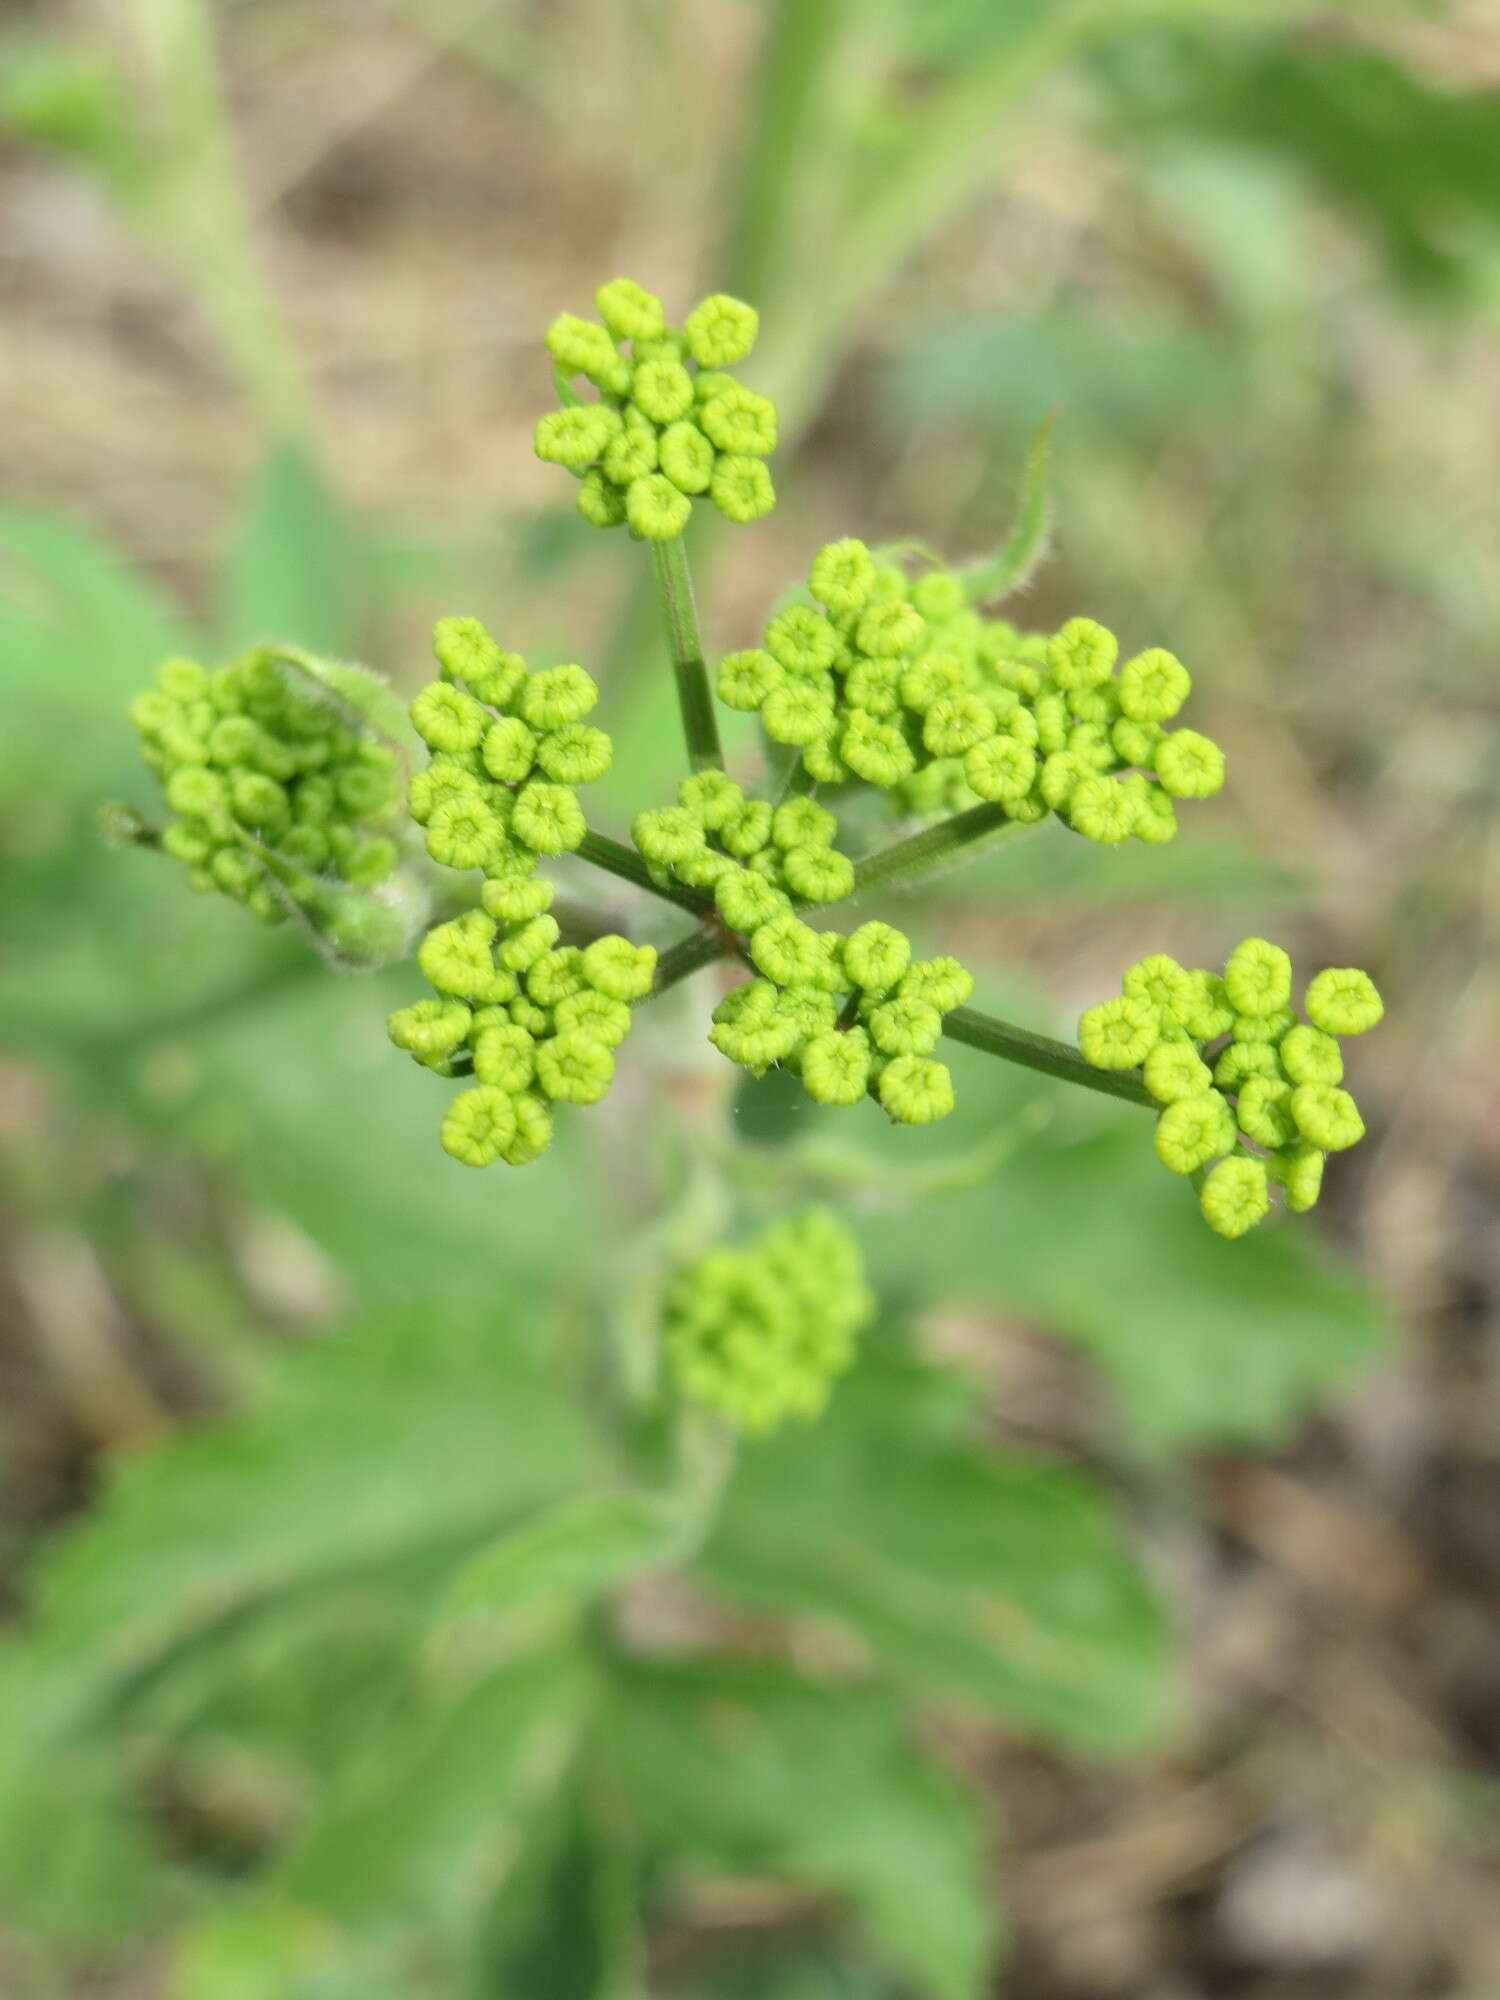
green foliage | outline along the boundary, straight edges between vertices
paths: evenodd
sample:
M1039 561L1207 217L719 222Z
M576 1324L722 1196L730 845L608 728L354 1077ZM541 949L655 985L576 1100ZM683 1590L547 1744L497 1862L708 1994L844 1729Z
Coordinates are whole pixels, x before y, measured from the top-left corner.
M360 637L363 557L360 535L329 487L308 447L290 440L272 448L260 470L226 564L219 622L219 643L231 653L262 642L295 640L312 653L338 655L355 647Z
M1160 1726L1166 1638L1160 1614L1127 1558L1098 1491L1071 1472L981 1445L972 1396L947 1372L923 1367L888 1344L867 1356L814 1431L779 1434L744 1461L702 1563L709 1581L736 1597L851 1629L898 1677L1094 1750L1132 1747Z
M985 1876L982 1832L964 1792L916 1751L899 1707L872 1689L811 1684L786 1671L726 1656L625 1674L608 1712L612 1767L638 1809L649 1838L681 1857L680 1867L781 1874L846 1898L882 1954L935 2000L965 2000L982 1992L997 1943Z
M1207 1441L1245 1445L1284 1434L1309 1401L1380 1352L1390 1336L1386 1316L1346 1270L1289 1230L1260 1231L1232 1246L1210 1234L1141 1140L1137 1112L1096 1119L1063 1118L979 1188L957 1188L927 1201L916 1215L883 1210L864 1234L874 1282L881 1294L922 1298L937 1290L1026 1310L1079 1344L1101 1368L1132 1442L1152 1453ZM1035 1092L1018 1075L964 1052L956 1057L958 1111L930 1137L900 1135L915 1165L1004 1127ZM889 1150L877 1119L870 1118L863 1144Z
M574 789L604 776L614 745L586 719L599 690L573 665L532 673L472 619L443 619L411 721L433 755L407 797L438 867L483 869L479 907L432 924L417 956L434 998L314 981L296 957L201 907L184 916L134 850L78 863L85 801L121 782L118 744L100 721L160 654L195 650L175 615L97 546L36 519L0 523L0 637L20 667L20 722L0 772L16 795L25 976L0 988L91 1119L108 1112L142 1145L188 1157L302 1230L350 1282L360 1310L283 1362L254 1406L139 1450L35 1569L25 1632L0 1652L0 1702L27 1721L0 1752L0 1911L23 1930L105 1942L138 1926L175 1939L174 2000L439 2000L499 1990L590 2000L641 1986L642 1924L715 1874L766 1876L812 1902L817 1938L725 1972L725 1993L921 1993L980 2000L998 1948L982 1824L969 1794L920 1746L923 1711L950 1709L1089 1753L1123 1753L1159 1734L1170 1704L1167 1624L1097 1476L987 1438L980 1395L894 1319L948 1297L1018 1309L1091 1352L1114 1395L1118 1463L1174 1445L1271 1437L1380 1338L1369 1300L1303 1242L1269 1232L1233 1249L1191 1223L1122 1115L1074 1109L1016 1161L1032 1085L962 1052L960 1092L932 1051L974 980L881 919L819 933L798 913L969 858L996 827L1059 820L1083 853L1171 834L1172 803L1218 790L1220 753L1175 719L1189 676L1159 648L1117 666L1114 636L1090 618L1029 634L982 611L1027 581L1050 536L1047 425L1033 439L1015 524L995 555L959 572L844 539L824 549L753 648L719 662L719 693L793 753L754 798L716 769L701 731L676 805L637 818L634 850L587 831ZM543 421L538 449L578 476L584 517L675 543L695 496L742 520L770 506L771 406L723 375L755 336L750 309L716 296L674 333L651 296L620 280L599 293L602 324L553 327L562 408ZM749 1070L742 1125L794 1141L827 1103L849 1104L857 1149L705 1141L707 1092L683 1072L684 1155L630 1103L545 1147L552 1103L600 1099L636 1003L730 954L755 970L716 1012L714 1041ZM234 648L296 637L337 652L360 636L362 544L301 450L271 457L227 573L221 635ZM1350 1129L1326 1044L1378 1007L1353 974L1324 975L1295 1027L1274 977L1232 966L1233 1013L1268 1024L1283 1076L1234 1078L1242 1130L1285 1159L1290 1206L1316 1190L1301 1146L1279 1131L1284 1083L1321 1148ZM696 929L661 953L614 932L564 937L536 860L577 854L690 915ZM1134 1090L1174 1115L1203 1060L1126 997L1108 1054L1147 1065ZM657 1649L648 1586L666 1572L703 1614L753 1612L754 1644ZM365 733L407 734L390 696L352 666L298 652L301 671ZM756 1174L777 1201L839 1200L838 1220L772 1224L740 1251L711 1248L734 1195L753 1213ZM464 1080L443 1130L453 1160L537 1159L497 1191L433 1153L417 1068ZM594 1165L624 1147L647 1192L631 1206L593 1200ZM706 670L677 598L667 628L683 706ZM941 56L994 29L960 2L926 25ZM1139 405L1170 406L1171 342L1142 365ZM872 808L888 801L929 826L880 850ZM757 1432L790 1409L822 1420L743 1442L693 1399ZM383 1061L375 1003L401 1000L390 1034L416 1065ZM1215 1226L1244 1213L1243 1188L1204 1187ZM55 937L42 927L76 882L78 922ZM988 350L962 395L994 400ZM640 1226L678 1171L681 1207ZM885 1310L875 1332L855 1237ZM1060 1073L1098 1083L1075 1049Z
M1500 122L1494 89L1458 92L1423 77L1394 55L1351 38L1310 36L1299 41L1254 31L1229 38L1184 28L1121 43L1100 62L1110 85L1110 116L1159 144L1185 133L1223 147L1254 149L1293 166L1369 231L1402 281L1452 299L1470 287L1478 267L1475 239L1492 252L1500 237Z

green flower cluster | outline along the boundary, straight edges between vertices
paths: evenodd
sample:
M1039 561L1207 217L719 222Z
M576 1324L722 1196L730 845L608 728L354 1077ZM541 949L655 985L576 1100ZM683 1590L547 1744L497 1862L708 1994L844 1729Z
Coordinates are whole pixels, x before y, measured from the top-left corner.
M639 813L631 824L634 842L660 880L672 879L712 896L727 927L742 933L791 910L794 901L810 904L834 903L853 892L854 864L833 846L839 826L833 814L808 798L791 798L774 807L765 800L747 798L740 785L718 770L696 773L680 784L677 806Z
M318 662L289 650L261 646L213 671L185 658L168 659L158 670L154 687L137 695L128 707L145 763L158 774L172 818L160 833L160 847L186 864L194 888L226 894L269 925L296 913L316 913L340 888L370 889L388 879L397 861L397 846L385 831L400 807L398 755L349 704L318 678Z
M1162 1106L1155 1141L1158 1158L1173 1172L1196 1179L1203 1216L1218 1234L1236 1238L1266 1217L1272 1181L1282 1187L1288 1209L1302 1213L1318 1200L1326 1153L1351 1148L1366 1131L1353 1097L1344 1088L1340 1039L1366 1032L1382 1019L1383 1003L1368 974L1353 968L1323 970L1307 986L1302 1020L1291 1005L1292 967L1286 951L1253 937L1231 951L1222 976L1184 968L1164 953L1146 957L1124 973L1121 995L1087 1010L1080 1020L1079 1045L1089 1064L1108 1071L1141 1068L1146 1088Z
M866 1285L859 1247L849 1230L827 1209L814 1208L776 1223L743 1249L718 1247L676 1274L665 1299L664 1340L669 1362L683 1396L717 1409L746 1431L765 1434L788 1416L809 1420L821 1414L834 1383L853 1361L856 1336L872 1319L875 1302Z
M810 1097L823 1104L853 1104L872 1094L896 1123L927 1123L947 1115L954 1105L950 1073L931 1055L942 1032L942 1015L965 1003L974 989L971 975L953 958L913 962L908 938L885 923L866 923L851 935L814 929L798 917L794 906L841 901L854 887L853 864L832 845L839 827L833 814L810 798L792 797L775 806L747 796L722 772L706 771L683 780L675 807L638 814L631 829L637 846L657 875L712 895L720 922L742 939L741 952L761 976L731 990L715 1011L711 1038L722 1053L758 1076L777 1063L799 1075Z
M483 868L494 880L532 874L538 858L576 850L588 829L575 789L606 774L614 749L607 733L583 721L598 702L598 687L585 669L571 663L530 672L522 656L504 651L475 617L447 617L434 627L433 647L443 676L420 691L409 707L412 723L432 754L428 765L411 779L408 802L412 818L424 828L428 852L439 864L458 869Z
M504 652L476 618L444 618L435 627L433 645L443 675L412 701L411 719L433 755L411 782L408 805L434 859L451 868L484 870L479 907L430 929L416 956L435 996L397 1011L387 1022L392 1042L441 1075L476 1079L450 1106L440 1134L444 1149L466 1165L529 1164L551 1143L553 1103L593 1104L604 1098L614 1077L614 1052L632 1026L632 1005L651 991L656 950L610 934L582 948L561 944L550 882L536 873L538 858L576 850L587 830L575 787L604 775L613 756L610 738L584 721L599 697L592 678L574 664L530 672L521 656Z
M600 288L594 300L603 324L563 313L545 335L565 404L541 418L534 433L537 457L563 466L579 479L578 513L599 528L626 522L637 537L658 542L680 536L691 514L693 497L706 495L723 515L736 522L749 522L771 511L776 496L764 461L778 442L776 407L725 371L750 353L759 327L755 309L722 293L703 299L679 329L667 326L662 301L631 280L618 278ZM565 384L581 376L596 388L599 400L582 403Z
M718 695L729 707L757 713L771 739L800 749L807 772L820 784L858 780L893 792L904 809L935 815L987 802L1000 805L1009 819L1031 824L1054 812L1078 833L1103 844L1168 841L1176 834L1175 800L1210 796L1222 786L1225 760L1217 745L1193 730L1166 728L1190 692L1190 677L1174 656L1154 647L1117 666L1118 641L1093 619L1072 618L1054 635L1023 635L1005 621L987 619L970 603L962 576L936 566L914 580L851 537L820 549L807 576L813 604L790 603L770 619L761 647L726 655L718 672Z
M816 931L789 912L759 925L748 937L748 954L759 976L734 988L715 1008L711 1039L721 1052L757 1076L776 1063L798 1075L809 1098L824 1105L853 1105L870 1094L896 1124L928 1124L947 1116L955 1104L951 1074L932 1054L943 1031L943 1016L966 1002L973 990L972 976L954 957L913 961L908 938L890 925L871 921L849 934Z
M442 1124L441 1144L452 1157L478 1168L500 1159L511 1165L528 1164L546 1150L552 1135L552 1104L596 1104L606 1095L614 1076L614 1053L632 1026L632 1004L650 992L656 952L613 934L582 947L559 945L559 925L549 912L554 887L544 877L516 875L484 882L481 907L430 929L418 952L418 965L434 989L434 997L400 1009L387 1021L390 1039L424 1066L446 1076L473 1074L475 1084L454 1099Z

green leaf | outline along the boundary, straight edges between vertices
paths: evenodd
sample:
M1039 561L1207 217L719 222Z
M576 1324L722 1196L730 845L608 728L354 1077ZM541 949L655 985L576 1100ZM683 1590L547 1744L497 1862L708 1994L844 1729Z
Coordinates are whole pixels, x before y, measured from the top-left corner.
M326 1698L376 1721L390 1705L407 1649L384 1604L362 1613L352 1580L456 1559L510 1518L554 1500L590 1478L590 1446L580 1421L493 1311L476 1323L438 1314L385 1315L346 1329L291 1359L262 1407L240 1417L199 1423L120 1465L91 1517L56 1542L39 1569L30 1632L0 1651L0 1694L11 1725L0 1745L0 1904L39 1929L121 1929L151 1909L153 1882L140 1829L121 1792L121 1758L141 1717L158 1737L217 1728L278 1760L342 1770L349 1758L394 1761L407 1739L439 1756L445 1724L412 1725L393 1741L380 1729L331 1731L296 1713L296 1687L272 1694L284 1651L289 1674L311 1666ZM266 1714L249 1728L232 1690L255 1660L254 1627L265 1618ZM374 1673L350 1670L331 1685L349 1614L364 1622ZM43 1810L60 1829L56 1842L17 1837ZM417 1637L420 1599L414 1599L406 1628Z
M1151 1117L945 1041L940 1052L953 1071L958 1105L952 1117L923 1130L893 1128L873 1104L856 1107L839 1120L848 1145L900 1164L908 1178L951 1161L1030 1116L1046 1129L978 1187L938 1183L920 1208L872 1192L850 1217L860 1229L874 1285L888 1303L967 1298L1021 1313L1085 1349L1104 1373L1132 1449L1157 1454L1200 1444L1242 1446L1285 1438L1311 1402L1381 1354L1392 1336L1389 1316L1378 1299L1319 1237L1315 1217L1281 1217L1232 1244L1204 1226L1190 1187L1160 1167L1151 1145ZM770 1077L740 1091L747 1130L762 1119L750 1096L775 1093L772 1122L782 1147L829 1136L820 1110ZM979 998L1004 1017L1066 1034L1068 1028L1013 991ZM813 1149L798 1180L796 1197L848 1199L847 1178L820 1183Z
M177 1943L168 2000L309 2000L326 1986L340 1956L338 1940L325 1922L311 1912L267 1898L241 1907L224 1908L190 1926Z
M1058 1107L1053 1126L981 1188L937 1197L918 1213L884 1212L865 1238L876 1276L914 1296L977 1297L1026 1312L1083 1347L1104 1371L1134 1445L1154 1453L1201 1443L1245 1445L1284 1437L1309 1403L1381 1353L1391 1335L1387 1314L1357 1276L1330 1255L1307 1218L1281 1218L1235 1243L1226 1242L1204 1227L1190 1188L1161 1168L1152 1148L1150 1113L1106 1105L1024 1075L991 1058L944 1044L954 1074L960 1109L944 1126L948 1151L966 1134L986 1132L1038 1098ZM919 1135L913 1161L932 1143Z
M642 1495L607 1492L577 1496L498 1538L464 1564L454 1575L441 1600L434 1623L434 1638L479 1614L492 1619L543 1597L579 1600L607 1591L638 1571L670 1560L674 1526L662 1503Z
M1291 37L1273 30L1227 35L1186 28L1121 39L1098 64L1110 87L1106 113L1115 135L1171 143L1188 133L1216 148L1251 150L1295 167L1317 192L1340 203L1375 239L1399 279L1433 293L1472 297L1484 281L1500 227L1500 95L1492 88L1464 92L1425 78L1395 56L1351 37Z
M975 1702L1073 1744L1094 1750L1130 1747L1148 1737L1162 1721L1167 1640L1162 1619L1098 1488L1084 1476L1039 1459L985 1445L959 1379L909 1359L889 1344L867 1338L861 1361L814 1430L788 1431L745 1449L719 1524L698 1565L708 1583L736 1597L842 1623L867 1640L881 1664L918 1687Z
M962 571L972 601L997 602L1024 587L1046 556L1050 545L1053 515L1048 472L1051 431L1058 412L1045 416L1034 434L1025 457L1020 506L1004 543L992 556L978 560Z
M240 1903L217 1898L216 1908L185 1927L176 1937L166 2000L452 2000L457 1987L449 1973L434 1965L432 1954L404 1950L387 1940L356 1939L341 1931L322 1912L301 1907L268 1890Z
M81 1948L144 1933L161 1916L165 1885L151 1853L118 1761L92 1747L50 1741L43 1757L26 1737L45 1718L53 1697L46 1668L0 1653L0 1707L12 1740L0 1746L0 1924L17 1938L56 1939Z
M344 1778L330 1789L277 1873L286 1893L370 1934L408 1926L454 1936L470 1926L507 1879L526 1843L536 1811L557 1785L576 1747L595 1689L579 1657L550 1652L501 1665L456 1700L437 1694L425 1715L405 1719L386 1741L372 1740Z
M231 652L261 641L287 641L321 653L339 654L354 648L360 624L359 550L356 532L305 445L286 441L274 447L253 490L238 539L230 554L225 580L220 641Z
M879 1950L933 2000L978 2000L986 1991L998 1940L985 1872L983 1831L969 1795L915 1750L899 1707L870 1687L816 1685L777 1668L722 1657L626 1672L611 1703L607 1733L610 1761L651 1839L684 1864L788 1876L846 1897Z
M368 1300L472 1301L508 1297L544 1296L557 1303L590 1295L612 1238L608 1218L591 1219L591 1259L578 1263L580 1115L563 1109L549 1153L521 1171L498 1165L479 1173L449 1158L438 1145L438 1130L455 1085L441 1081L390 1046L384 1030L385 1011L415 997L410 969L375 978L337 980L315 963L313 975L224 1018L198 1023L187 1046L199 1077L196 1093L175 1110L175 1130L233 1168L262 1201L290 1217L340 1264Z
M132 732L122 710L168 653L191 650L192 638L181 613L101 539L59 517L37 512L0 513L0 656L5 660L6 728L0 735L0 793L35 793L38 807L68 806L92 837L94 808L103 792L121 789L122 778L145 790ZM33 822L26 850L37 844Z
M100 52L58 36L22 33L8 36L0 50L0 125L26 142L49 149L95 170L118 199L131 200L139 194L145 166L131 113L130 99L123 74Z
M575 1781L532 1820L528 1846L488 1916L480 1949L483 1970L477 1983L484 1994L546 1995L546 2000L619 2000L640 1990L641 1912L629 1802L623 1800L607 1826L597 1808L598 1776L585 1762Z
M56 1665L48 1706L60 1721L84 1722L194 1637L290 1592L451 1544L458 1552L512 1516L556 1497L586 1477L590 1450L581 1424L499 1316L467 1321L440 1314L386 1314L346 1328L290 1360L263 1406L242 1416L198 1423L119 1465L91 1518L55 1544L38 1578L37 1615L27 1651Z
M1121 308L1105 313L1066 303L1030 319L980 315L935 327L930 334L916 336L890 368L885 398L892 415L915 431L962 419L1009 436L1013 427L1045 423L1048 410L1065 407L1070 436L1155 437L1193 417L1219 414L1242 383L1244 359L1205 333Z

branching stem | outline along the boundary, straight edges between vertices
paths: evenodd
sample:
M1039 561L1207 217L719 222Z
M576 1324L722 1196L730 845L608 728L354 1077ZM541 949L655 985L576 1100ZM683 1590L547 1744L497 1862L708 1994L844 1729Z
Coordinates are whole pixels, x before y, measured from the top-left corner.
M1026 823L1012 820L1001 803L982 803L862 859L856 866L854 897L861 896L876 888L898 888L908 886L944 869L959 858L968 859L982 845L987 847L1027 830Z
M714 907L710 900L690 889L672 882L663 883L654 878L645 859L638 851L590 828L576 851L579 857L644 891L654 895L699 918L711 915Z
M707 926L685 937L662 954L658 962L650 997L655 997L709 964L731 955L733 947L722 933Z
M964 1045L1127 1102L1157 1108L1138 1071L1107 1071L1091 1067L1076 1047L1019 1027L974 1009L961 1007L944 1016L944 1034Z

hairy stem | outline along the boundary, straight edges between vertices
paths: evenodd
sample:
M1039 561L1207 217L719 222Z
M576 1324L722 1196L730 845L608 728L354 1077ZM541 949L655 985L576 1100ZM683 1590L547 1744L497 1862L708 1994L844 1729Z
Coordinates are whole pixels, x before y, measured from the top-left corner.
M960 859L971 858L974 851L1026 831L1026 824L1009 819L1003 804L986 802L969 809L864 858L856 865L854 897L859 897L873 889L908 886L942 870Z
M637 851L591 828L576 851L579 857L623 880L700 918L712 914L713 906L709 900L692 890L674 883L661 883L654 878L644 857Z
M679 536L652 544L655 579L667 631L685 740L692 770L722 769L723 758L712 692L704 659L688 562Z
M1137 1070L1109 1071L1092 1068L1076 1047L1017 1026L971 1008L961 1007L944 1016L944 1034L964 1045L1127 1102L1157 1108Z
M658 961L650 997L655 997L709 964L730 955L733 948L723 933L706 927L688 935L663 953Z

